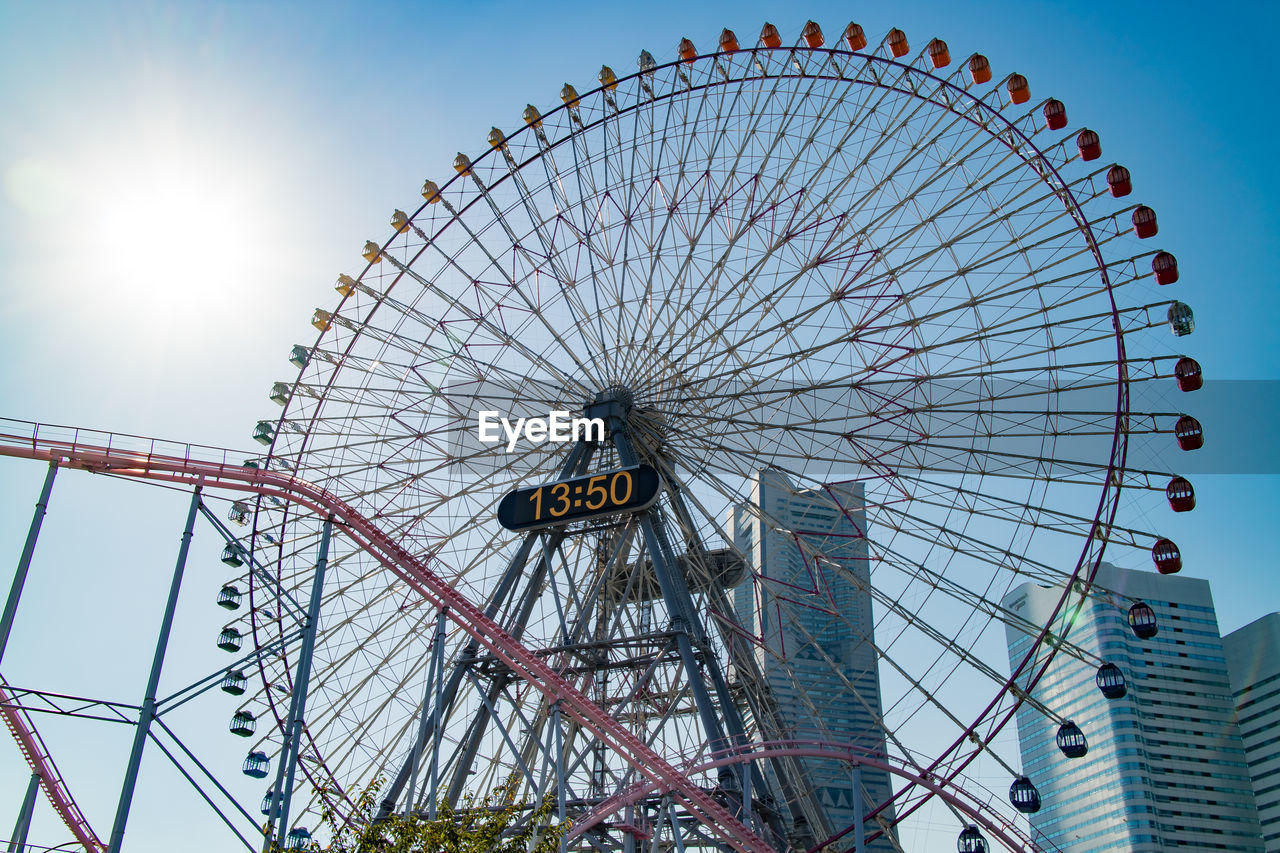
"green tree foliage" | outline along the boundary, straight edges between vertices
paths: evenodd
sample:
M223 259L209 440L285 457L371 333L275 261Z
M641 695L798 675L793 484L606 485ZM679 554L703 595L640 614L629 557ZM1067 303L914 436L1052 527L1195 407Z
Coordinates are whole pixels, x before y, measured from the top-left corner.
M469 794L456 810L444 801L439 802L436 819L429 819L425 814L393 815L382 820L374 820L381 782L374 783L358 797L356 815L349 822L330 808L321 817L332 839L327 847L314 842L309 849L315 853L470 853L557 853L562 836L568 827L567 822L552 826L551 822L557 801L550 795L532 810L526 803L515 801L520 779L514 776L484 797Z

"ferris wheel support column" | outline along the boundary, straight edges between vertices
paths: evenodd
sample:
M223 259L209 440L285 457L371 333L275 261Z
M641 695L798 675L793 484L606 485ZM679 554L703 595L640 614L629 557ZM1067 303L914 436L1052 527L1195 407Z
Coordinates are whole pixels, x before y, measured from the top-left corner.
M714 654L710 652L706 636L702 633L686 580L675 568L677 561L662 521L661 511L656 504L640 514L640 524L646 546L676 637L678 650L712 754L724 752L737 740L738 732L733 732L733 739L725 732L725 724L717 714L702 676L699 660L700 655L722 701L729 694L718 669L713 665ZM623 466L636 465L638 460L625 426L623 403L617 399L597 402L591 412L606 411L606 426ZM737 791L728 791L734 816L743 820L745 812L741 796L745 787L736 767L732 772L719 774L720 784L728 790L731 786Z
M332 515L325 518L322 531L298 665L293 684L288 725L273 797L279 807L272 809L275 823L275 842L278 849L283 849L287 832L291 797L296 774L307 695L332 529ZM270 833L266 841L270 844Z
M33 555L36 543L47 507L54 479L58 467L56 459L50 461L48 471L35 510L16 572L0 623L0 662L2 660L15 616L17 607Z
M409 761L411 770L403 810L403 815L410 815L415 805L415 795L417 788L418 766L428 733L439 726L436 716L439 700L440 689L438 685L443 679L443 673L436 668L441 658L441 651L439 647L443 642L447 609L442 607L438 614L426 686L424 690L418 733L414 740ZM429 806L428 819L435 820L435 806L433 801ZM431 787L434 796L434 783Z
M378 819L385 818L392 812L411 775L415 775L417 762L427 738L435 736L436 719L443 720L443 710L452 705L469 669L465 662L477 653L480 646L477 640L471 639L458 658L462 663L455 664L442 691L437 692L437 705L442 711L437 715L433 714L419 731L409 755L389 787L380 805ZM498 585L484 609L484 616L493 619L507 602L523 572L541 531L530 531L509 563ZM562 479L581 473L589 463L596 449L594 445L579 441L573 447L560 473ZM457 791L451 786L449 796L452 804L460 794L462 782L457 782ZM411 787L408 797L411 809L414 795ZM443 681L443 672L437 676ZM470 760L464 757L464 764Z
M465 743L457 752L461 759L456 762L455 772L446 794L449 803L454 807L461 797L472 766L475 761L489 725L495 717L495 707L506 684L500 677L491 680L487 696L481 691L482 705L473 717ZM505 623L515 640L521 639L537 601L537 593L542 587L549 571L550 562L565 537L564 531L554 531L548 535L545 531L535 531L530 534L535 540L544 536L542 553L538 558L520 596L512 599ZM469 665L464 665L464 672L469 672Z
M441 714L442 710L442 693L444 661L444 642L446 634L445 624L449 608L441 608L438 617L433 660L434 668L434 686L433 719L434 725L430 774L431 796L429 803L429 816L433 821L437 816L439 781L439 754L443 730Z
M564 826L567 818L563 733L560 702L558 701L552 705L552 723L554 727L557 801L557 815L560 826ZM559 842L560 853L565 853L567 842L562 832Z
M752 797L758 795L767 806L767 815L760 815L763 824L767 824L778 838L784 838L785 830L774 807L776 801L757 762L748 762L742 776L744 814L749 821L753 816ZM708 655L706 661L730 735L736 747L745 747L750 741L746 734L745 722L729 690L724 671L715 655ZM682 486L671 470L666 469L663 475L677 520L683 529L690 548L694 548L705 558L707 551L683 497ZM740 639L732 635L725 639L732 655L734 643Z
M194 489L175 567L146 690L135 731L135 735L108 846L109 853L119 853L129 813L143 750L152 721L155 717L156 693L173 620L197 513L201 502L203 476Z
M7 853L23 853L26 848L26 841L36 798L41 780L39 774L33 772L31 776L20 813L10 842L7 848Z

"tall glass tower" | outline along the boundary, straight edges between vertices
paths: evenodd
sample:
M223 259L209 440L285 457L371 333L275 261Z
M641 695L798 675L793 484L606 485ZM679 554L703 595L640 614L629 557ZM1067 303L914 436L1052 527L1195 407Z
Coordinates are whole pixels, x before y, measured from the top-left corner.
M1252 778L1266 853L1280 853L1280 613L1271 613L1223 637L1223 642L1236 703L1237 717Z
M861 484L832 485L829 490L798 489L784 473L769 468L756 474L750 505L733 509L730 520L735 546L747 555L755 573L733 590L733 603L739 623L757 639L756 659L778 707L783 726L793 739L843 743L884 754L885 747L870 590L865 501ZM847 828L856 819L851 766L843 762L803 759L804 780L819 801L832 832ZM863 815L890 796L890 782L886 771L862 768ZM893 851L893 845L884 837L867 846L867 851Z
M1060 651L1032 695L1050 709L1075 722L1089 739L1087 756L1069 759L1055 745L1057 723L1025 705L1016 716L1024 772L1039 789L1045 805L1030 818L1033 832L1066 853L1159 853L1166 850L1263 852L1249 769L1235 716L1232 692L1212 599L1207 581L1120 569L1104 564L1096 578L1101 587L1120 594L1115 600L1087 600L1066 635L1071 643L1120 667L1127 681L1128 693L1119 699L1105 699L1095 683L1095 666ZM1005 596L1004 607L1034 624L1044 625L1063 590L1024 583ZM1159 634L1148 640L1137 639L1126 622L1129 599L1143 599L1156 613ZM1032 639L1010 626L1006 633L1011 661L1021 661Z

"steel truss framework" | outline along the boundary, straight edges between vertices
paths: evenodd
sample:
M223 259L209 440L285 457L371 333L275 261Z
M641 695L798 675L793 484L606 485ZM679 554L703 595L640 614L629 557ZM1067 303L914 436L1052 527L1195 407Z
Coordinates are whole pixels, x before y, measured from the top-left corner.
M706 825L713 835L738 850L767 850L765 843L703 789L694 784L551 669L540 657L524 646L458 592L345 503L304 480L274 472L250 469L224 459L213 463L184 458L84 446L30 436L8 436L0 454L46 460L55 465L171 483L183 483L208 488L226 488L280 498L342 523L346 537L370 552L433 605L444 612L482 649L487 651L612 750L634 764L636 772L673 794L673 800Z
M203 514L229 545L237 539L202 501L198 484L194 492L166 612L160 625L157 654L142 705L10 685L0 675L0 713L32 770L32 793L41 788L78 843L91 853L120 848L144 745L150 743L163 754L249 851L258 847L248 839L259 834L260 825L161 717L218 687L230 672L234 672L265 655L275 654L306 636L306 619L300 620L299 629L276 644L253 650L233 661L227 670L220 669L167 696L156 697L158 679L197 512ZM133 753L126 764L124 784L110 842L100 840L75 801L37 727L33 713L136 726ZM0 650L6 646L58 465L51 462L9 597L0 632ZM31 815L32 797L27 798L14 839L24 839ZM280 590L281 601L291 601L288 591Z
M56 466L172 484L196 485L196 502L201 490L232 490L282 498L341 524L343 532L434 602L468 636L474 664L484 651L537 690L560 713L591 731L597 727L635 762L637 772L628 786L599 801L573 803L583 812L570 837L588 839L593 849L611 845L610 838L634 839L643 829L635 824L614 820L612 835L600 833L601 822L648 800L658 803L675 836L688 839L688 846L728 844L733 850L774 850L690 778L699 773L781 758L818 757L885 769L943 796L960 814L977 822L1012 851L1041 849L963 787L949 785L927 773L919 775L884 755L871 755L843 744L786 741L741 743L721 749L702 766L672 767L656 756L649 760L643 743L630 737L604 709L597 707L542 662L543 655L525 647L341 501L297 477L253 469L228 461L196 458L212 449L180 445L162 446L144 453L120 447L136 443L107 434L76 430L76 439L42 438L38 425L7 424L30 428L1 436L0 455L37 459ZM20 743L40 742L30 713L48 713L131 724L138 706L7 686L1 711ZM161 720L158 712L151 719L168 738L152 730L147 735L250 849L254 847L206 789L216 789L250 825L255 821ZM106 850L76 806L42 744L27 756L56 810L65 818L87 851ZM216 681L216 673L156 703L167 709L193 698ZM167 455L156 450L181 450L183 455ZM256 656L252 653L233 665L243 664Z

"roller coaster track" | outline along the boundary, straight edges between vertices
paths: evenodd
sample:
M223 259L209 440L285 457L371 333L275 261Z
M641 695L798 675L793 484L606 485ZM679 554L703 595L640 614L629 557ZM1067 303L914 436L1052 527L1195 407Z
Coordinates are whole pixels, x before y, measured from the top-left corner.
M730 848L745 853L771 853L772 847L692 780L659 755L492 620L484 616L480 609L338 497L297 476L233 462L234 451L132 436L0 419L0 455L44 461L61 467L165 483L252 493L286 500L333 519L356 545L375 557L434 606L447 609L448 615L460 628L532 686L630 764L638 774L664 790ZM88 828L74 802L68 796L53 805L69 826ZM45 760L48 753L41 748L29 753Z
M841 745L793 742L751 745L749 749L715 757L703 766L677 767L661 757L553 670L544 661L483 614L481 610L335 495L297 476L253 467L232 460L244 454L219 448L0 418L0 455L37 460L67 468L167 483L275 496L334 519L353 542L381 562L436 607L445 607L451 620L507 666L632 765L641 780L601 804L571 830L575 837L600 824L611 814L648 793L668 793L732 849L746 853L774 853L770 846L689 777L709 768L778 754L830 758L876 766L924 785L990 831L1010 850L1044 851L1013 824L1003 821L981 802L966 800L961 789L893 765L886 756L854 755ZM11 701L7 684L0 676L0 712L34 772L39 775L53 807L88 853L105 853L107 847L97 838L67 788L27 713Z
M72 796L48 749L27 712L11 701L9 684L0 675L0 715L19 747L32 771L40 778L42 787L50 803L79 842L88 853L103 853L107 848L98 838Z

